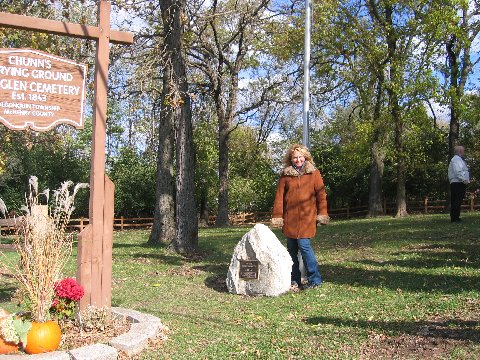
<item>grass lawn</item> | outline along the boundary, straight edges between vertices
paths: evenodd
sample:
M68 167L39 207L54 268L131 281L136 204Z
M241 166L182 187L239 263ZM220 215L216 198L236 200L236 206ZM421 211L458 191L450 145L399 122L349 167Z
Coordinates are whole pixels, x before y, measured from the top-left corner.
M151 347L142 352L140 359L480 359L480 213L462 213L464 223L450 224L448 215L413 216L403 219L384 218L343 221L333 221L330 225L320 228L313 243L324 282L320 288L274 297L246 297L229 294L226 289L225 280L233 248L250 227L201 229L199 234L200 254L194 258L186 259L163 248L147 246L148 231L115 232L114 251L112 305L129 308L155 315L171 329L168 340L155 348ZM7 276L0 277L0 306L16 311L9 299L14 289ZM75 273L75 263L73 259L68 272ZM279 230L274 230L281 241L285 242Z

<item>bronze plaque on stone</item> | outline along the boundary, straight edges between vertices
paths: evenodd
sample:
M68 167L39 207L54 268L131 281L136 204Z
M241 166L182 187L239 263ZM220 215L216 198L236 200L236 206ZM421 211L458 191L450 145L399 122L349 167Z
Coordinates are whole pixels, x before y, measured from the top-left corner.
M239 260L240 267L239 268L239 278L244 279L251 280L258 279L258 275L259 261L257 260Z
M0 49L0 122L12 130L22 130L29 127L36 131L46 131L60 124L68 124L80 129L84 127L85 97L85 84L87 72L86 65L33 49Z

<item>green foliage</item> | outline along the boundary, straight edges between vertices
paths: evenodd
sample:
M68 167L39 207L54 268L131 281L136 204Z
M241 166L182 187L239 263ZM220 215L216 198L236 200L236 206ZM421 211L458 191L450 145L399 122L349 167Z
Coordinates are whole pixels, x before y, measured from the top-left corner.
M341 207L347 204L354 205L367 204L369 192L370 163L371 159L370 150L374 124L358 117L355 112L350 113L348 108L344 109L338 108L332 119L321 130L311 132L312 154L323 175L327 190L329 207ZM424 106L417 106L406 111L404 115L406 126L404 137L407 162L407 175L406 188L408 197L420 199L427 197L435 199L444 198L447 189L446 172L448 145L447 139L448 129L444 122L434 127L432 119L428 117ZM384 197L389 200L394 200L396 191L396 182L395 155L392 149L393 144L387 143L383 183Z
M268 41L265 41L264 45L264 49L281 61L287 61L298 56L298 54L302 52L304 33L303 22L301 18L291 16L280 22L270 22L265 25L265 31L268 35Z
M15 314L11 314L5 318L3 318L0 327L0 336L2 340L9 343L13 343L17 344L21 343L25 345L27 344L27 334L31 327L31 322L23 319L19 316Z
M53 310L51 309L50 311L54 319L58 319L60 322L69 319L74 320L76 311L77 309L77 304L73 301L72 301L68 299L61 298L63 299L59 299Z
M438 127L432 125L432 119L428 118L424 106L414 108L406 114L408 126L405 136L405 146L407 154L407 180L406 187L407 195L413 198L422 199L426 197L436 199L440 199L445 198L448 183L447 178L447 167L448 141L447 143L448 131L447 124L443 123Z
M325 127L318 131L313 131L311 135L311 152L317 166L321 172L326 186L329 207L340 207L350 204L364 204L368 198L368 182L370 158L369 144L372 128L368 123L362 122L355 116L349 118L347 109L339 109L335 116Z
M84 142L77 136L79 132L70 127L63 126L44 133L36 133L29 131L20 132L3 129L0 133L0 139L3 145L0 151L4 156L3 161L4 165L3 172L0 172L0 197L6 202L8 209L17 210L23 205L24 195L27 191L28 179L31 175L37 176L41 181L40 188L57 188L63 181L70 180L76 183L83 182L88 182L90 161L89 154L89 143ZM84 215L88 214L88 192L79 195L76 214Z
M230 134L229 149L230 162L229 173L229 207L231 212L256 211L267 211L271 210L276 183L277 175L272 169L272 162L267 152L266 144L258 145L256 139L256 133L254 129L244 126L240 126ZM217 173L218 153L215 122L211 121L202 121L197 123L195 130L196 162L196 179L197 203L201 202L201 196L207 196L209 209L216 209L217 202L218 177Z
M76 61L92 63L94 55L94 42L91 42L76 38L24 30L18 30L7 28L0 28L0 47L5 48L31 48L66 57ZM78 2L62 1L0 1L0 7L3 12L7 12L66 22L85 24L91 24L95 23L95 7L93 7L85 1Z
M467 153L466 154L471 176L471 183L469 186L469 191L474 191L480 188L480 94L471 94L465 96L465 110L463 113L463 118L461 122L460 143L464 145Z
M272 169L272 162L267 151L266 144L258 144L256 138L256 134L255 130L249 127L239 126L231 135L229 146L231 164L230 169L230 208L232 212L255 211L270 211L273 203L273 199L275 192L276 183L278 176Z
M110 166L109 176L115 185L115 213L123 216L138 217L142 216L149 217L153 216L155 201L155 196L156 162L151 158L139 153L134 149L129 147L123 147Z
M15 318L17 319L13 320L13 324L15 331L18 335L19 339L23 346L27 346L27 335L32 325L33 324L29 321L21 318Z
M196 170L195 174L196 198L197 204L200 204L202 200L207 200L207 205L209 209L215 209L217 205L216 197L218 192L218 178L217 174L218 168L218 151L216 137L216 123L213 121L202 120L197 122L194 131L194 138L196 158L195 166Z

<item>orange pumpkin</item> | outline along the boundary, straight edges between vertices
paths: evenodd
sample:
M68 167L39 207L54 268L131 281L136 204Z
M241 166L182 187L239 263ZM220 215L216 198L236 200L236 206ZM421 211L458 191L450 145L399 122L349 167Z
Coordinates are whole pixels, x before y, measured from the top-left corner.
M48 321L46 322L32 322L32 326L27 335L27 344L24 349L26 353L31 354L36 354L53 351L58 349L61 339L61 330L57 322L53 321Z
M9 354L18 352L18 344L9 342L5 342L3 338L0 335L0 354ZM0 326L4 320L11 314L9 313L3 309L0 309Z
M18 344L9 342L5 342L3 338L0 337L0 354L10 354L18 352Z

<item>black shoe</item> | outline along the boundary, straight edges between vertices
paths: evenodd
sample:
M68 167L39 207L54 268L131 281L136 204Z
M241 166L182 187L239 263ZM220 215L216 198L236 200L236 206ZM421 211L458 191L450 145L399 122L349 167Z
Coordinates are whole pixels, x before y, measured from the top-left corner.
M305 285L304 284L303 289L306 290L313 289L321 286L321 283L317 284L313 284L309 283Z
M454 223L461 223L462 221L463 220L459 218L457 219L452 219L451 222Z

